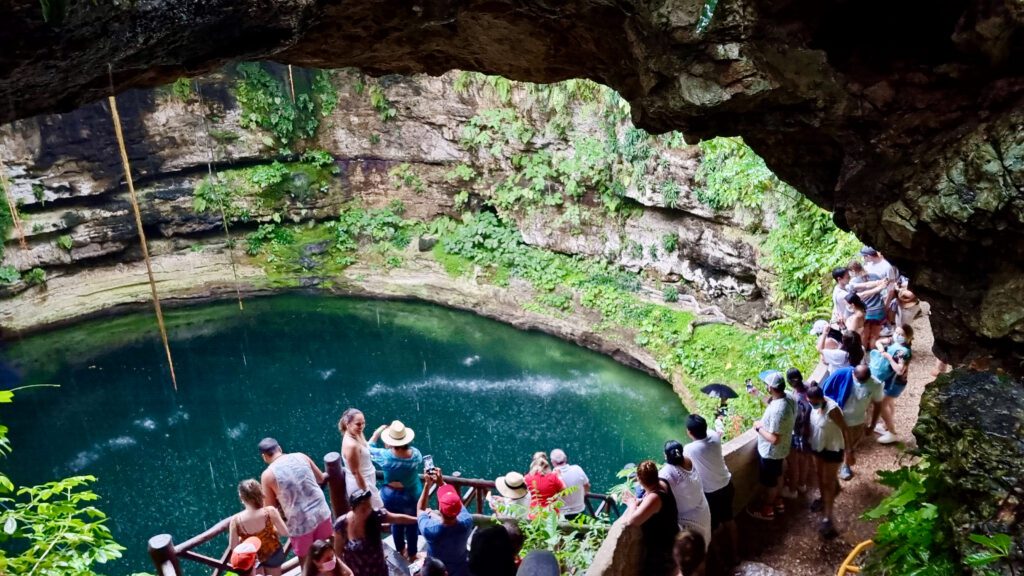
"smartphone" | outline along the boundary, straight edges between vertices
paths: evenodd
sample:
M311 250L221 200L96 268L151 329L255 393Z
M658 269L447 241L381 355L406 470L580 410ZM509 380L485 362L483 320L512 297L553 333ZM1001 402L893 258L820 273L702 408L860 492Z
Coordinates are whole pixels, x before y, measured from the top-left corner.
M425 455L423 458L424 469L425 473L429 473L433 471L435 467L432 455Z

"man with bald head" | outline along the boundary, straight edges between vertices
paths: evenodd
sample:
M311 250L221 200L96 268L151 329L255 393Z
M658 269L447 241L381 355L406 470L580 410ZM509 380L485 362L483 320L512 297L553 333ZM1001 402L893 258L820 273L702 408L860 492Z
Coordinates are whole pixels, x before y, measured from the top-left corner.
M844 463L840 469L839 476L842 480L849 480L853 475L851 467L856 461L855 453L857 445L864 435L866 430L867 414L868 407L873 403L881 402L884 396L883 385L872 378L868 366L863 363L851 369L852 377L846 402L843 408L843 416L849 431L849 441L844 454Z
M562 450L556 448L550 452L550 460L555 472L559 474L566 487L576 487L571 493L564 496L562 502L561 512L566 520L572 520L585 513L585 495L590 491L590 484L587 476L579 465L570 465L567 460L567 454Z

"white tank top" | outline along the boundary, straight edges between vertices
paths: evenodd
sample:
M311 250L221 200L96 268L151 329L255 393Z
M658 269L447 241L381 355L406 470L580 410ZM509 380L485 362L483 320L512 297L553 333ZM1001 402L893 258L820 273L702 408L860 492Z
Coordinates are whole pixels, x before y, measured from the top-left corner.
M839 410L838 405L832 399L825 397L826 405L823 410L812 409L810 417L811 431L811 446L813 451L820 451L824 450L833 451L843 450L845 446L841 428L828 415L833 410Z

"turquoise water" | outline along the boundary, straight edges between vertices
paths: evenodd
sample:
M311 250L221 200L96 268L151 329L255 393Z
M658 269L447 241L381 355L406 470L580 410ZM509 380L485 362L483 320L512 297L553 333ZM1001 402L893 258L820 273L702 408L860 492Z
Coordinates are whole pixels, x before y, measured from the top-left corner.
M168 311L168 322L180 390L173 392L151 314L139 314L95 321L12 344L0 354L23 371L26 383L58 383L62 388L39 388L18 393L14 404L0 406L0 422L9 426L14 452L4 465L16 483L35 483L73 474L92 474L116 539L129 548L123 560L102 572L117 575L151 569L145 551L147 537L167 531L179 542L238 510L235 487L241 478L258 477L263 467L255 446L265 436L277 437L287 451L303 451L320 463L324 454L340 448L336 422L342 410L353 405L366 413L368 431L397 417L416 431L416 445L446 471L490 479L511 469L526 471L532 452L561 447L588 472L595 490L608 490L622 464L658 454L665 439L682 435L685 411L668 384L582 348L545 335L525 332L471 314L420 304L290 295L247 301L244 313L232 302ZM218 553L227 542L217 540L208 551Z

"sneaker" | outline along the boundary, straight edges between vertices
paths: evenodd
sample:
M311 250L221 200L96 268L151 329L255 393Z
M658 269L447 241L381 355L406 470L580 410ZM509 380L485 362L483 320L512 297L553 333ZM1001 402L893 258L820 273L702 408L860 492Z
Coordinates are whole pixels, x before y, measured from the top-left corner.
M884 325L880 331L880 337L887 337L892 336L894 330L891 325Z
M873 432L877 434L883 434L887 433L887 429L885 427L884 423L879 423L873 428Z
M844 481L847 481L851 479L853 475L852 471L849 466L843 464L839 471L839 478Z
M820 498L816 498L811 504L809 509L813 512L820 512L823 508L823 500Z
M748 507L746 512L753 518L767 521L774 520L775 516L773 508L770 506L765 506L760 509Z
M880 436L877 440L878 443L885 444L890 444L898 442L898 437L894 434L890 432L886 432Z
M819 533L823 538L828 539L834 539L839 535L838 531L835 527L831 520L826 519L821 522L819 529Z
M780 495L785 499L796 499L799 495L797 491L792 489L788 487L783 487L780 491Z

